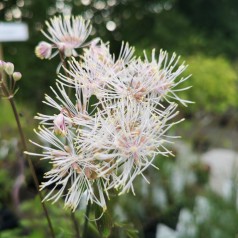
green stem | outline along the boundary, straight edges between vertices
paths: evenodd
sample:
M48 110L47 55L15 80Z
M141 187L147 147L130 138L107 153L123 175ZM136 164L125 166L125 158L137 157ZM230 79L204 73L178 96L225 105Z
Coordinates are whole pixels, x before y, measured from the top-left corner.
M86 210L84 223L83 234L83 238L87 238L88 224L88 220L90 212L91 206L91 204L89 200L87 206Z
M75 236L76 238L80 238L80 234L77 220L76 219L75 215L72 211L71 214L71 218L73 222L74 228L76 233Z
M27 151L27 146L26 141L22 127L20 121L16 106L13 98L12 94L10 94L8 90L3 81L1 81L1 87L4 94L8 99L11 105L14 115L17 125L19 134L21 139L22 147L23 151ZM27 160L35 185L37 191L41 201L43 200L43 197L41 191L39 191L39 182L32 162L26 154L24 154L24 158ZM42 206L43 209L48 222L48 224L52 238L55 238L55 234L53 228L48 212L48 211L44 203L45 202L41 202Z

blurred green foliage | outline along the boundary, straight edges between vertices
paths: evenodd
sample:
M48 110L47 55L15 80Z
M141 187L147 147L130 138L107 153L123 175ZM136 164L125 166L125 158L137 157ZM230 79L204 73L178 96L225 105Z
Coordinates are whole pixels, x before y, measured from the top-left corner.
M237 59L237 52L238 30L238 25L233 23L238 20L238 15L236 9L238 9L238 2L235 0L231 0L227 1L223 0L218 2L215 0L195 0L191 1L183 0L175 0L176 9L184 16L189 19L190 25L198 34L203 36L204 42L204 47L203 53L210 55L224 55L228 58L233 59Z
M196 55L188 58L186 62L190 65L186 71L187 74L191 74L191 77L183 85L184 87L188 86L192 86L192 88L181 93L181 97L192 101L196 103L189 107L189 111L194 113L201 111L208 113L217 113L217 114L226 112L229 108L234 107L238 107L238 96L237 98L238 80L237 75L235 71L227 59L223 57L209 57L202 55Z
M4 117L2 116L0 118L0 126L2 126L8 124L9 126L9 128L13 128L16 127L16 124L14 120L12 111L8 109L10 109L10 104L8 100L6 99L4 100L0 100L0 104L1 112Z
M190 2L183 0L153 0L149 1L141 0L125 0L121 1L113 0L104 1L92 0L34 0L10 0L1 2L0 20L11 21L25 21L29 26L30 37L27 42L7 43L3 44L5 60L12 61L23 74L23 79L21 83L21 89L18 96L26 101L30 100L34 108L39 106L45 92L50 93L49 85L53 85L56 77L55 71L59 59L55 58L51 61L41 61L34 56L34 48L38 42L45 39L39 30L45 27L43 22L54 14L65 13L80 14L92 21L93 27L93 37L100 37L105 41L110 41L113 52L118 52L122 40L127 41L138 48L139 53L143 49L162 48L171 52L175 51L187 58L190 65L188 71L193 74L189 84L194 87L189 96L195 94L194 100L196 104L193 111L205 108L206 112L223 112L232 107L236 107L234 93L237 83L235 79L236 69L234 70L232 64L237 58L238 26L233 23L238 21L237 6L237 1L233 0L217 2L213 0L197 0ZM110 32L106 26L109 21L113 21L116 25L116 29ZM202 85L198 82L203 76ZM205 85L210 92L206 94ZM217 83L213 80L217 77Z
M206 198L208 205L208 215L204 220L197 222L198 231L196 236L194 237L210 237L223 238L236 237L238 234L238 230L237 225L238 215L237 210L234 203L230 200L225 200L218 197L213 194L208 194L209 199ZM194 209L193 214L195 218L198 212L198 211Z

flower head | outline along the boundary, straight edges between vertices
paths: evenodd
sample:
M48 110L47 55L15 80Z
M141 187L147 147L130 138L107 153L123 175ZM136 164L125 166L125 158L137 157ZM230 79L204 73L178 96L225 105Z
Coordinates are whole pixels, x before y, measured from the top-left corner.
M38 114L37 118L41 125L36 132L47 145L42 145L32 142L43 149L41 154L29 153L50 160L52 167L45 175L46 181L41 185L41 189L50 186L54 186L45 199L56 201L63 196L65 200L65 206L75 210L84 195L88 202L95 203L106 209L105 197L110 189L116 188L120 194L131 191L135 194L133 185L135 178L139 175L146 179L143 172L150 166L156 167L153 163L158 155L167 156L172 152L167 148L166 143L170 143L170 137L166 133L176 122L169 121L177 115L177 105L173 99L185 104L188 102L177 97L177 91L188 89L186 88L179 89L175 88L187 78L177 79L187 67L184 63L178 66L179 59L174 55L169 59L167 52L161 51L157 59L153 50L150 60L145 53L144 58L134 58L134 48L123 42L118 57L110 53L109 44L96 40L90 43L89 47L84 49L83 53L79 60L73 57L66 64L69 68L64 67L65 74L59 73L56 85L57 89L51 88L54 94L53 98L46 95L44 103L56 110L56 114L50 115ZM57 48L64 57L77 55L75 50L83 45L91 30L89 23L80 17L54 17L47 24L49 33L42 32L53 44L41 42L36 49L38 56L45 58L52 57L50 48ZM92 95L95 104L91 106ZM68 95L68 87L72 94ZM161 103L166 100L166 104Z
M145 169L153 163L153 161L157 155L161 155L166 156L172 153L163 145L168 142L164 135L169 128L176 123L167 123L170 119L177 115L176 108L176 104L171 105L162 113L154 108L149 104L139 104L123 100L118 103L116 108L110 109L96 115L96 121L94 129L90 130L86 128L80 130L80 134L76 140L78 147L83 148L87 151L93 152L95 160L101 162L101 169L100 176L107 175L111 175L111 182L107 187L107 189L114 188L119 188L121 194L131 189L134 193L133 182L137 175L142 174Z
M94 164L91 155L85 153L81 150L80 154L77 153L73 145L75 135L71 132L66 135L68 143L64 142L57 137L54 132L44 127L40 127L37 132L38 136L51 146L42 146L32 141L32 143L43 148L44 152L42 154L28 153L32 155L39 156L43 159L51 160L52 168L43 176L48 180L41 184L40 189L43 189L49 186L54 186L44 199L45 200L53 200L55 203L60 197L65 197L65 206L75 211L75 210L84 195L87 201L94 202L105 209L106 207L104 196L100 191L100 197L95 196L94 192L95 186L99 188L98 190L102 191L101 186L104 186L105 181L102 180L98 181L98 166Z
M48 32L42 31L42 33L51 41L51 46L45 42L39 44L36 48L36 55L41 58L47 58L54 57L58 52L62 53L64 57L69 57L73 55L76 56L77 54L76 49L84 46L85 42L89 35L91 31L91 27L90 22L85 20L79 16L56 16L45 22L48 28ZM57 52L51 55L51 48L57 48Z
M185 105L192 102L181 99L177 94L178 91L182 91L188 89L189 87L178 89L177 90L177 86L183 82L189 78L187 77L178 79L187 67L183 62L178 68L179 57L176 57L176 53L172 55L171 59L169 59L168 53L161 50L157 60L154 50L152 52L150 61L145 53L145 59L138 58L125 63L115 71L114 77L110 78L105 78L105 84L109 85L104 90L104 94L105 100L117 99L124 98L129 98L139 103L149 102L151 103L160 104L164 100L170 103L172 100L176 100L180 102Z
M158 82L151 92L151 98L158 100L156 102L165 100L170 103L171 101L175 100L181 103L185 106L189 103L193 103L191 101L185 100L181 98L176 93L182 91L189 89L191 87L180 88L176 88L191 76L183 77L180 75L185 71L188 66L183 62L179 65L180 60L180 56L177 56L174 52L170 58L169 55L166 51L160 50L158 57L156 57L155 48L151 54L151 60L148 59L146 53L144 53L145 61L144 61L148 68L148 74L153 75L154 81Z
M89 47L84 49L84 53L81 57L81 62L73 58L67 62L70 66L70 70L66 69L68 75L66 76L60 73L60 79L66 84L71 87L81 87L84 92L87 96L95 95L98 99L103 100L110 99L110 95L111 96L116 99L115 90L111 87L116 87L116 80L124 80L124 70L128 70L129 65L133 64L134 60L133 53L134 55L134 48L130 47L128 43L122 43L120 53L118 58L111 54L110 51L109 45L110 44L96 41L92 41L92 43ZM117 95L119 99L121 95Z

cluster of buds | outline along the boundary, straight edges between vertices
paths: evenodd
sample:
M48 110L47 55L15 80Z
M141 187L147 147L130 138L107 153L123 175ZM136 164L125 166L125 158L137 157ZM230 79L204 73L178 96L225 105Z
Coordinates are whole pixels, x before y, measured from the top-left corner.
M19 81L22 77L21 73L19 72L14 72L14 64L10 62L5 62L1 60L0 61L0 71L4 71L8 76L13 78L14 81Z
M16 87L16 82L20 80L22 78L22 74L19 72L15 72L14 69L14 64L10 62L7 62L0 60L0 92L2 97L8 98L8 99L13 97L16 93L17 91L15 87Z
M55 89L51 88L54 94L53 98L46 95L44 103L55 110L55 115L37 114L36 119L40 120L40 126L36 132L46 145L31 142L44 149L42 153L28 153L49 160L53 168L44 175L47 181L41 184L41 189L51 186L51 190L45 199L56 201L63 196L65 200L65 206L71 208L74 212L83 196L89 202L97 204L106 210L105 196L109 196L109 190L116 189L120 195L131 190L135 194L133 182L139 174L147 181L144 172L150 166L156 167L153 163L158 156L167 156L173 154L165 145L171 142L171 137L165 134L172 126L180 121L174 122L170 121L177 115L177 101L185 105L190 102L182 99L177 95L177 91L185 90L188 88L176 88L187 79L180 76L187 67L184 63L178 65L179 59L174 53L170 59L167 52L161 50L157 58L154 49L150 58L145 53L143 58L134 57L134 48L123 42L118 58L111 54L109 44L98 40L93 40L84 50L79 60L73 57L68 60L68 68L64 68L64 73L59 74ZM47 23L49 34L42 33L54 43L51 45L42 41L36 48L36 54L41 58L51 58L51 48L55 47L66 56L77 56L75 50L83 45L90 32L91 25L80 17L55 17ZM94 105L90 104L92 96L97 99ZM70 88L71 95L68 94Z

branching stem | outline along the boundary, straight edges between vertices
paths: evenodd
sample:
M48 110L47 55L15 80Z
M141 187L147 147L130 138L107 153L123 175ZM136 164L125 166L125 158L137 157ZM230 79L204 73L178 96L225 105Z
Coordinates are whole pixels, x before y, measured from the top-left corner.
M15 103L13 95L9 92L7 86L5 85L3 80L1 81L0 82L1 86L4 96L8 98L9 101L14 114L15 119L17 124L18 131L21 139L22 149L23 151L27 151L27 147L26 140L24 134L19 117ZM43 197L41 191L39 191L39 182L32 162L28 156L29 155L24 154L23 156L27 161L29 165L30 170L35 184L36 189L41 201L43 200ZM49 216L48 211L46 207L44 202L41 202L44 213L47 220L51 235L52 238L55 238L55 235L53 227Z

